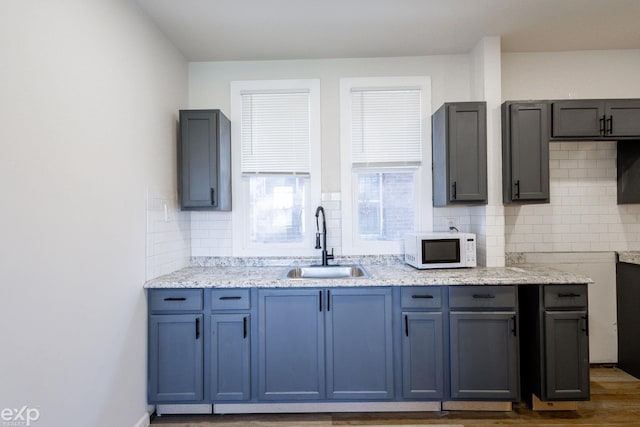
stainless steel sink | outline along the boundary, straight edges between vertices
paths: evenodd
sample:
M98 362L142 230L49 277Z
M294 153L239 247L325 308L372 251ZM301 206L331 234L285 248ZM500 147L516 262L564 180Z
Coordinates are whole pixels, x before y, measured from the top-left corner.
M319 266L315 266L299 266L287 267L282 276L285 279L328 279L351 278L366 278L370 277L367 271L360 265L341 265Z

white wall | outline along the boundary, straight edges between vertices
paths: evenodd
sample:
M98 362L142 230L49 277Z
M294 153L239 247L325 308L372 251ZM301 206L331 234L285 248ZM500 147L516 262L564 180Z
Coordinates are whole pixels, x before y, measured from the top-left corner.
M336 228L340 226L339 207L340 177L340 139L339 84L340 78L351 77L400 76L431 75L432 89L432 112L445 102L470 101L471 91L470 62L469 55L441 55L420 57L273 61L213 62L189 63L189 108L219 108L230 115L230 82L236 80L298 79L319 78L321 82L322 193L325 200L329 199L337 205L332 222ZM227 213L211 213L193 212L191 216L192 256L232 256L231 225L231 215ZM329 246L336 248L336 254L340 254L340 241L329 235ZM455 221L468 222L470 217L462 216Z
M590 336L592 362L617 362L614 258L611 256L600 262L592 262L597 251L621 251L640 248L640 205L616 205L616 142L552 142L550 146L550 181L551 203L536 205L515 205L506 207L506 251L538 255L538 260L573 258L569 267L586 273L597 281L590 289L590 319L597 329ZM503 54L502 59L502 100L614 98L640 98L640 50L597 51Z
M134 5L126 0L72 0L52 2L32 0L3 0L0 4L0 143L3 149L0 158L0 330L2 353L0 367L0 409L28 407L39 411L40 417L35 426L133 426L146 420L146 304L142 286L145 280L145 219L147 194L175 194L176 169L175 140L178 109L187 105L187 62Z

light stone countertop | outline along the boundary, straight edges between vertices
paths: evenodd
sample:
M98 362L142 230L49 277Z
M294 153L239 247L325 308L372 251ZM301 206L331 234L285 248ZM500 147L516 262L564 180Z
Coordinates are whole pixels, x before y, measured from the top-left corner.
M629 251L627 252L618 252L618 261L627 263L636 264L640 265L640 251Z
M496 285L541 284L583 284L594 283L591 279L583 275L568 273L544 267L523 266L511 267L485 267L454 269L419 270L404 264L394 265L363 265L371 277L365 278L314 279L291 279L281 278L286 266L228 266L188 267L148 281L143 287L148 288L246 288L251 287L270 288L319 287L392 286L447 285Z

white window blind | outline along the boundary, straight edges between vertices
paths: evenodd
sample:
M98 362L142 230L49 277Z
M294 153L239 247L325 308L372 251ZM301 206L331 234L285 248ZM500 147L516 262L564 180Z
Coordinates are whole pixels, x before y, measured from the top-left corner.
M419 165L422 156L421 149L422 144L421 127L421 93L419 89L396 89L392 90L380 89L351 89L352 116L351 139L352 162L354 166L364 166L370 164L382 165L384 164Z
M310 95L308 91L286 91L284 92L250 92L241 94L242 111L241 128L241 169L243 174L252 173L278 174L282 173L309 174L310 144Z

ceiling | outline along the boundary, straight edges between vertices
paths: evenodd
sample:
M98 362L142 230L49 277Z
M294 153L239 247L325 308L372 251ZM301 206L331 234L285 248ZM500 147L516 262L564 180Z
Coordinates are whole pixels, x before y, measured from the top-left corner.
M483 36L500 36L503 52L518 52L617 49L640 49L640 0L135 0L190 61L219 61L414 56L468 52Z

